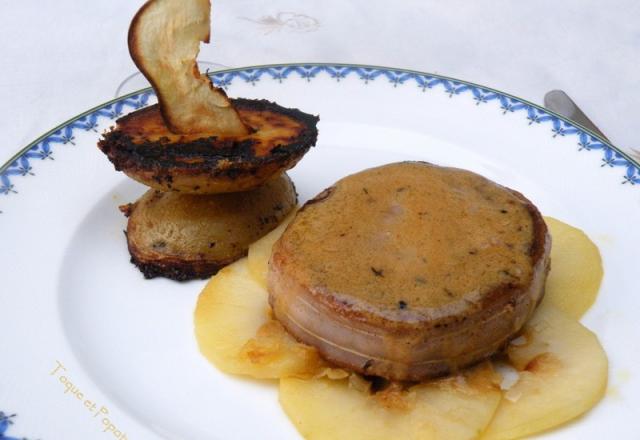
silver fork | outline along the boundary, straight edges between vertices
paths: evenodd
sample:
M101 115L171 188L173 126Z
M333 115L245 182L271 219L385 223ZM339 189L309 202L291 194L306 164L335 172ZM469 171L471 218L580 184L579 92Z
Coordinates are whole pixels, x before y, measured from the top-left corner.
M546 93L544 97L544 105L549 109L571 120L576 122L600 136L605 140L610 142L606 136L586 115L568 95L563 90L553 90ZM640 149L630 148L632 157L640 161Z
M584 113L564 91L560 90L553 90L546 93L544 97L544 105L549 109L561 115L578 123L584 127L592 131L600 136L606 141L610 142L606 136Z

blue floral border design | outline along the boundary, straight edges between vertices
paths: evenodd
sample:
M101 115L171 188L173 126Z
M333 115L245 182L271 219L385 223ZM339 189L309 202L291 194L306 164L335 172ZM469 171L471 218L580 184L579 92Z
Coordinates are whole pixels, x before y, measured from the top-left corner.
M13 418L17 416L16 414L8 414L0 410L0 440L29 440L25 437L16 437L5 435L10 426L14 424Z
M253 85L265 78L281 82L295 75L310 82L323 73L338 82L354 74L365 84L375 81L386 81L393 87L413 85L423 92L436 88L450 96L471 95L477 106L496 101L502 114L518 113L526 117L529 124L548 124L553 138L574 136L579 151L598 151L602 154L601 167L617 167L623 170L621 184L640 185L640 165L613 146L589 131L541 107L510 95L479 85L438 75L407 70L368 66L329 64L299 64L262 66L228 70L210 74L216 86L227 88L237 79ZM0 197L17 194L16 179L34 176L34 162L54 160L54 150L61 145L75 145L74 131L80 130L97 132L98 122L102 119L114 120L121 116L125 109L138 109L146 106L153 93L152 89L146 89L109 102L73 118L30 144L0 168Z

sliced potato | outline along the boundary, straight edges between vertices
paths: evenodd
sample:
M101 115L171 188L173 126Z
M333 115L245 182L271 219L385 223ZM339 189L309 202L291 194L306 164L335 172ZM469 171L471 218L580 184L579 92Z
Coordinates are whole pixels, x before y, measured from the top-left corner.
M295 208L281 223L278 227L260 239L256 241L249 247L248 256L248 264L249 270L254 280L266 289L267 283L268 262L270 258L273 245L280 237L288 225L295 215Z
M280 378L280 401L285 411L304 437L310 439L385 439L389 438L418 439L460 438L509 439L535 434L571 420L587 411L597 403L605 391L607 382L607 358L595 335L553 305L554 293L542 303L520 336L507 349L509 363L520 372L517 382L503 393L497 386L493 370L488 362L457 376L420 384L403 391L396 384L383 392L370 395L368 382L341 369L333 369L319 357L315 349L295 341L269 313L265 276L271 247L286 226L282 225L251 247L249 257L229 266L212 279L200 296L196 312L196 334L201 350L210 361L226 372L261 378ZM567 303L579 302L580 291L565 285ZM565 251L556 231L554 238L561 248L558 258L572 258L572 251ZM589 264L577 259L574 264Z
M251 191L217 194L189 194L180 192L149 190L133 204L123 205L121 209L129 219L126 237L132 260L147 278L161 276L179 280L198 278L209 278L224 266L246 255L250 245L278 226L296 206L296 193L292 182L286 173Z
M596 336L574 319L547 303L540 306L530 322L526 324L523 336L515 340L507 349L509 360L519 371L519 380L507 390L494 418L482 438L487 439L514 439L533 434L559 425L575 418L592 408L602 397L606 389L608 373L608 363L606 355Z
M287 333L279 322L271 319L266 290L252 279L249 273L247 259L243 258L225 268L210 280L199 297L195 313L195 331L200 350L206 358L221 370L233 374L246 375L256 378L270 379L284 377L311 377L324 376L341 378L347 376L347 372L329 367L314 348L300 343Z
M303 380L292 378L280 380L280 401L285 411L303 437L309 440L406 439L476 439L490 421L501 399L501 393L494 379L494 372L486 362L481 366L457 376L416 385L405 391L393 389L372 395L353 386L346 380L335 381L324 379Z
M198 133L236 135L246 135L249 131L229 101L224 91L215 87L207 76L200 73L196 61L200 42L210 42L210 12L211 8L209 0L149 0L138 12L132 21L129 31L128 40L130 54L135 64L150 82L157 94L163 119L173 133Z
M603 270L601 257L597 247L584 232L558 220L550 217L544 217L552 236L551 269L546 284L545 302L549 302L575 319L580 319L585 312L591 307L597 296L603 275Z

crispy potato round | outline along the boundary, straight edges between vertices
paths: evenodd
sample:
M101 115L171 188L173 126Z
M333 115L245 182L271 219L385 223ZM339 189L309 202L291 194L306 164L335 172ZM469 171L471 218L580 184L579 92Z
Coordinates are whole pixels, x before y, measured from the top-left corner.
M547 279L544 302L549 302L575 319L580 319L591 306L595 302L603 276L602 260L598 248L583 231L551 217L544 217L549 228L553 243L551 254L551 269Z
M135 203L122 208L129 217L127 228L127 241L132 260L147 278L159 276L180 280L209 277L222 267L246 255L249 245L276 227L297 203L295 189L288 176L283 175L268 182L263 186L253 191L227 194L196 195L150 190Z
M513 341L506 351L512 365L519 370L519 379L505 394L493 420L482 438L490 440L519 438L537 433L562 424L579 416L593 407L602 397L606 389L608 376L608 362L607 357L595 334L568 315L548 304L542 304L525 327L523 336Z
M253 129L248 135L220 135L201 133L180 135L171 132L163 120L158 106L154 105L131 113L117 120L115 128L105 134L98 144L117 170L121 170L130 177L148 186L159 190L201 194L246 191L257 187L295 165L316 142L318 132L316 126L319 118L298 110L285 108L265 100L231 99L232 104L244 122Z
M237 135L248 134L248 129L230 103L224 91L213 86L210 78L200 73L196 60L201 40L208 43L210 38L210 16L211 6L209 0L150 0L145 3L132 20L128 35L128 44L131 57L136 65L153 86L156 92L164 119L174 133L223 133Z

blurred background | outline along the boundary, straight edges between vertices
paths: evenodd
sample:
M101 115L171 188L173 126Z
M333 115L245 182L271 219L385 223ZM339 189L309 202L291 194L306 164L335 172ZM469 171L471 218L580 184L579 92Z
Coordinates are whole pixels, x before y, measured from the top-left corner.
M202 46L200 57L209 69L289 62L345 62L406 68L447 75L492 87L541 104L546 91L563 88L615 144L640 158L640 135L636 129L640 121L640 2L633 0L600 1L596 0L547 0L531 2L499 0L464 1L460 0L305 0L213 0L212 43ZM128 25L143 0L99 0L88 2L76 0L26 0L0 3L0 120L0 162L50 128L119 94L145 85L128 55L126 40Z

